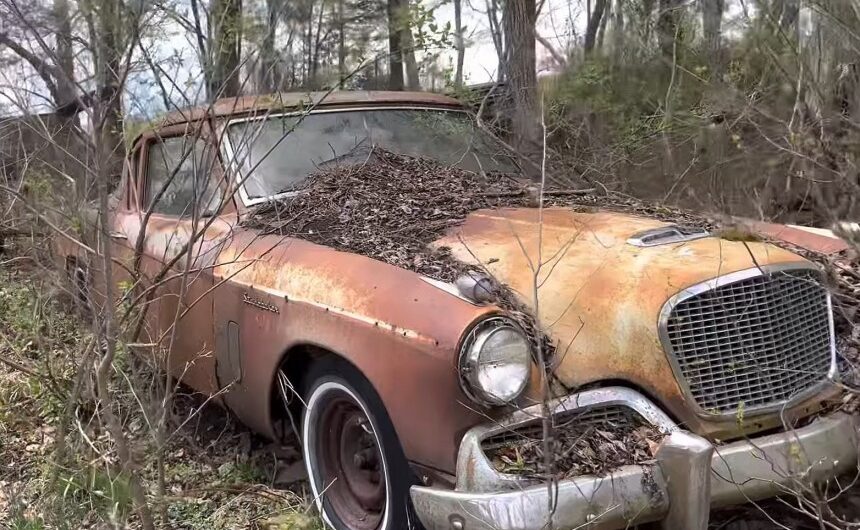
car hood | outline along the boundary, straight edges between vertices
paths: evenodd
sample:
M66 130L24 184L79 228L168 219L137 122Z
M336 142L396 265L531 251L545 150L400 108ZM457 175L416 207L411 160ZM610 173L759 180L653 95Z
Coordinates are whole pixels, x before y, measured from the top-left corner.
M561 208L547 208L542 213L536 209L501 209L476 211L459 226L434 243L436 247L448 246L456 258L469 263L481 263L497 280L508 285L526 303L537 310L541 325L556 344L555 375L566 386L572 388L602 380L626 381L661 399L665 405L682 415L688 410L658 336L658 322L661 308L669 298L688 287L712 278L736 271L769 264L805 262L799 256L770 244L752 241L730 241L713 236L684 242L647 247L632 246L627 240L637 232L669 225L663 222L614 212L577 212Z

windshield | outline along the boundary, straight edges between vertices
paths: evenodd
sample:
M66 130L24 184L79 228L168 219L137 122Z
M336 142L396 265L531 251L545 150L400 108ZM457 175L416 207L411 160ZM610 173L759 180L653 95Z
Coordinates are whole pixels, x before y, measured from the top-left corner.
M517 166L505 148L478 128L466 113L457 111L414 109L375 109L313 113L303 116L283 116L249 120L232 124L228 129L229 139L249 198L253 200L267 197L299 187L308 176L318 169L335 164L359 163L367 159L373 148L378 147L401 154L432 158L446 164L477 172L517 172Z

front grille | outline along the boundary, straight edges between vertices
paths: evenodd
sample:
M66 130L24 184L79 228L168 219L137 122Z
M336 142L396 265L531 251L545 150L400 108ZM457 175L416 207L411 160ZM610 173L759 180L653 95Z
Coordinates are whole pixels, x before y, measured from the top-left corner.
M596 405L591 407L561 412L553 415L553 432L574 428L585 433L591 429L614 430L632 430L638 427L649 424L632 408L620 405ZM487 451L514 444L525 442L542 440L542 422L539 418L491 436L482 441L482 448Z
M665 324L665 331L682 378L686 381L690 393L699 406L709 412L723 414L756 409L781 404L822 381L830 370L832 349L828 296L817 271L809 269L794 269L773 272L725 284L681 300L673 307Z

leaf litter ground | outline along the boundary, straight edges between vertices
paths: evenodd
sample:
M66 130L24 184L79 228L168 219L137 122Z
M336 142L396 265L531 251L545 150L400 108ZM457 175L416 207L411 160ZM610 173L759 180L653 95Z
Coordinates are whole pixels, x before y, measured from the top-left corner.
M538 207L538 186L512 175L496 173L484 174L439 164L431 159L413 157L373 148L363 163L333 166L318 170L288 198L261 204L247 218L244 225L264 233L296 237L344 251L360 254L448 283L469 271L487 272L455 259L447 248L433 248L429 245L476 210L509 207ZM623 465L649 462L659 433L648 426L606 423L596 431L575 423L555 426L553 444L556 455L556 475L601 474ZM608 209L673 223L706 228L719 235L722 223L716 218L612 194L585 194L575 190L545 189L543 205L568 207L578 211ZM860 269L855 256L830 256L791 247L828 271L836 307L837 328L849 362L857 361L860 332L854 322L860 289ZM492 455L498 468L536 474L543 460L542 445L535 440L525 440L512 446L497 448ZM547 336L539 330L529 309L507 286L493 282L492 300L515 316L535 344L539 340L550 355L553 347ZM740 236L757 239L753 233Z

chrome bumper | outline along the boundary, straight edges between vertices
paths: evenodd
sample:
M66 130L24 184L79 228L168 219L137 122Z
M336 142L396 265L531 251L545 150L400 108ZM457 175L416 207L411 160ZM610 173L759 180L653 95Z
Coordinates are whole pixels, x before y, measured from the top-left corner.
M627 389L599 389L569 397L556 403L554 410L578 408L590 402L604 403L611 398L632 407L657 426L670 432L662 441L655 455L656 464L646 466L625 466L604 477L584 476L560 481L550 493L546 484L525 483L519 478L496 471L481 450L481 439L535 416L525 410L496 425L476 427L465 436L460 448L456 488L452 490L415 486L410 491L416 512L427 530L538 530L546 528L550 495L556 499L551 528L562 530L588 525L588 528L623 528L634 524L660 520L666 529L706 530L710 508L751 501L800 490L812 483L825 481L854 467L857 461L858 420L840 413L820 418L804 428L715 447L705 439L675 427L659 409L639 394Z

